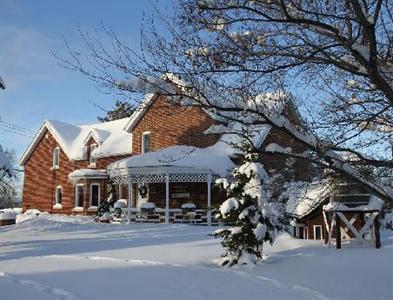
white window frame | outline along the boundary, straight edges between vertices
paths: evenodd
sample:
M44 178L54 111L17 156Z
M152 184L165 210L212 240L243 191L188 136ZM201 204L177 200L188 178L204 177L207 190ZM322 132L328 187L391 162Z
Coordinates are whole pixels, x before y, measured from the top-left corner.
M319 227L320 229L321 234L320 239L321 240L323 240L323 230L322 225L313 225L313 236L315 241L316 239L316 228Z
M82 206L77 206L78 202L79 202L78 199L79 201L78 197L79 193L78 195L78 187L80 187L84 188L84 184L80 183L79 183L75 185L75 199L74 208L79 209L83 209L83 204L82 202ZM84 198L83 200L85 200Z
M58 209L61 208L62 208L62 203L59 203L58 194L58 190L61 190L62 197L62 201L63 203L63 198L64 194L63 191L64 191L62 186L60 185L58 185L55 190L55 201L54 208Z
M303 229L303 239L308 239L308 226L304 226Z
M59 169L60 165L60 147L56 147L53 149L52 156L52 169ZM55 155L57 156L57 164L54 162L56 162Z
M96 143L89 145L89 166L95 166L96 164L96 159L97 158L93 157L92 152L99 147L98 146Z
M101 197L100 184L98 183L91 183L90 186L89 204L89 208L98 208L98 207L100 204L100 195ZM98 202L97 206L92 206L92 194L93 186L98 186Z
M145 142L144 137L148 135L149 135L149 149L151 146L151 132L149 131L145 131L144 133L143 131L141 138L142 138L141 141L141 152L142 154L146 153L145 150ZM150 152L150 148L149 151L147 152Z

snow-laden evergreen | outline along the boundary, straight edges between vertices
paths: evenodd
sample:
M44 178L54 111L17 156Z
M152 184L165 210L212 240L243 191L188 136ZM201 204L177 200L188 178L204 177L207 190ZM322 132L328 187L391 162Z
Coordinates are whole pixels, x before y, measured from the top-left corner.
M236 264L243 264L254 263L259 260L262 260L262 247L265 242L273 243L276 235L277 231L283 228L283 224L282 213L278 206L269 199L268 184L269 178L263 166L260 162L260 156L255 151L249 142L245 140L242 146L244 153L240 165L234 168L232 172L232 179L221 178L217 180L217 184L226 191L228 199L220 206L218 217L223 223L232 226L214 231L213 235L218 238L222 238L222 245L226 250L220 263L222 265L232 266Z
M4 151L1 145L0 146L0 178L3 172L8 175L11 176L13 173L13 168L11 162L9 158Z

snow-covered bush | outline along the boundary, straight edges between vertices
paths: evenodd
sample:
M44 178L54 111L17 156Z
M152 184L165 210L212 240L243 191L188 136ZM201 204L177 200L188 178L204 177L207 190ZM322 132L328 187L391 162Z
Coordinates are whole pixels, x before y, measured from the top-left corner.
M193 212L195 211L196 207L197 206L193 203L189 202L190 203L185 203L181 205L181 208L184 213Z
M264 242L268 242L273 243L277 230L283 229L283 223L276 205L269 200L266 183L268 180L268 176L263 166L260 162L260 157L253 149L252 145L246 140L242 145L244 156L239 166L235 167L231 174L233 178L229 180L222 178L217 181L217 184L226 191L228 198L220 207L217 217L225 224L230 224L230 227L217 230L212 234L217 238L222 238L222 246L227 250L222 257L220 264L230 266L237 264L243 264L254 263L258 260L262 260L262 247Z
M145 202L140 205L141 212L142 211L154 211L156 207L156 205L154 203L150 202Z
M114 208L127 208L127 200L123 199L121 199L117 200L114 204Z
M111 221L112 217L110 213L109 212L105 212L103 215L98 218L98 221L101 222L107 222L109 223Z

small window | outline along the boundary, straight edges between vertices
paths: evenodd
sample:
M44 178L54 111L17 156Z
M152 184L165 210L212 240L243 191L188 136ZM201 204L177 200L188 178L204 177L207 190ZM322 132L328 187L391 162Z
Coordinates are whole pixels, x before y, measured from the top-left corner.
M77 186L76 184L75 197L75 207L83 207L84 199L84 188L83 184L78 184Z
M57 186L56 188L55 201L55 205L62 205L63 191L63 190L62 186Z
M56 147L53 151L53 159L52 164L53 168L59 168L60 152L60 148Z
M145 153L150 152L150 142L151 144L150 137L150 132L145 132L143 133L142 134L142 153Z
M95 164L96 162L96 158L92 155L94 150L98 147L97 144L92 144L91 146L90 144L89 157L89 163L91 164Z
M96 183L90 185L90 207L97 207L99 206L100 192L100 185Z
M322 230L322 226L320 225L314 225L313 227L314 235L314 239L317 240L321 240L323 237Z

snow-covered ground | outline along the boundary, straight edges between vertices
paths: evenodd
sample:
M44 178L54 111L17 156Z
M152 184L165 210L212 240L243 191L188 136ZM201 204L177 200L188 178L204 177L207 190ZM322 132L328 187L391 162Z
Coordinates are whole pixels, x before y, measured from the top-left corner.
M28 299L32 300L59 299L117 299L160 299L183 300L206 299L356 299L393 299L393 234L385 232L383 236L383 249L345 247L340 251L324 248L319 241L295 240L285 233L279 237L274 248L266 247L267 261L254 267L240 267L225 269L217 266L214 262L221 252L219 242L208 235L211 231L207 227L187 225L141 224L96 224L88 218L42 215L38 218L24 217L23 221L15 225L0 227L0 299Z

